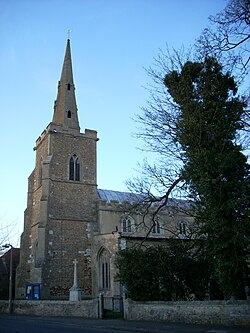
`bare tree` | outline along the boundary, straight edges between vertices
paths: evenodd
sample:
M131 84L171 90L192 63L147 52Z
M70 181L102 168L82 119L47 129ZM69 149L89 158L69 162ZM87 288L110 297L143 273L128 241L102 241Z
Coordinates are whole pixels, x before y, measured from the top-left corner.
M250 151L250 107L249 109L250 97L249 73L250 69L250 0L229 0L225 8L220 12L214 16L209 16L210 25L206 28L198 39L196 44L197 56L203 58L206 56L212 56L218 59L225 69L232 73L236 80L239 88L241 90L242 94L246 96L248 108L246 108L242 121L244 124L244 130L241 131L238 138L244 149Z
M146 217L150 216L152 223L148 231L146 238L155 226L160 211L166 208L170 198L180 199L187 198L186 185L182 178L181 170L185 162L185 157L179 143L176 139L177 126L180 110L179 105L175 103L164 85L164 76L174 70L180 71L187 60L191 59L191 52L185 52L183 48L179 51L175 50L171 51L166 46L166 51L160 50L158 57L154 59L154 65L147 70L148 75L151 81L145 88L149 92L149 97L146 106L142 108L142 113L138 114L135 119L138 125L138 131L135 136L143 140L144 144L140 149L149 154L153 153L155 158L153 164L146 159L139 166L139 172L140 176L133 178L127 181L127 186L130 191L141 195L139 200L133 208L135 210L139 210L143 216L143 224ZM183 213L190 214L190 209L181 205L178 210L183 210ZM178 199L174 204L178 205Z
M249 73L250 65L250 0L229 0L225 9L214 16L209 16L210 26L205 29L199 39L197 45L199 51L203 56L204 54L214 56L218 59L238 76L239 79L244 80Z
M160 50L158 56L154 61L154 65L147 70L151 83L146 86L149 96L146 106L142 108L142 113L136 116L136 121L139 125L137 137L142 139L145 145L142 150L155 153L159 157L152 167L146 159L140 169L140 177L129 181L128 186L130 190L142 193L153 201L158 200L163 203L173 192L181 196L186 194L180 171L185 163L185 156L179 143L176 139L177 123L180 113L180 107L176 104L163 83L165 75L175 70L179 73L186 61L203 61L206 56L214 56L223 65L224 71L228 71L237 78L237 84L247 82L247 75L249 74L250 62L250 0L230 0L224 10L216 15L209 18L212 25L203 31L194 48L185 53L184 49L170 51L167 46L166 51ZM238 134L236 139L246 152L250 150L250 109L246 108L242 118L242 129ZM246 95L246 101L249 106L250 96L244 83L242 93Z
M241 114L237 122L237 130L232 137L231 143L240 150L249 148L249 110L245 108L247 99L237 95L237 88L240 82L244 83L250 67L248 44L249 40L249 0L230 0L224 11L211 19L213 26L205 30L194 49L189 52L185 53L183 49L179 51L171 51L167 48L166 52L161 51L155 61L154 66L146 70L152 82L146 87L149 93L149 97L146 106L142 108L142 113L136 116L136 120L139 125L137 137L143 140L145 146L141 149L150 153L155 153L158 157L152 166L146 159L140 170L140 176L127 182L129 189L142 195L141 207L143 207L143 216L150 216L153 223L148 232L147 237L157 222L157 214L167 207L170 197L191 199L196 203L195 199L199 197L200 192L192 190L191 184L196 177L197 173L191 174L192 178L185 177L185 170L190 161L190 146L195 146L195 158L197 151L201 157L199 166L207 164L202 158L205 152L211 152L211 144L204 148L197 139L185 146L179 139L181 132L185 133L186 125L190 126L190 132L193 139L196 135L199 140L206 131L209 138L214 136L213 128L218 126L218 115L222 115L229 101L241 104ZM211 78L211 74L208 70L208 59L214 63L216 68L221 68L218 77ZM217 83L226 78L235 83L234 87L229 87L227 91L220 91L224 86ZM212 176L207 178L207 173L201 170L202 187L208 181L215 182ZM188 110L190 123L183 123L183 110ZM203 123L200 116L207 112L215 115L211 118L205 118ZM183 74L190 79L190 84L185 80L176 80ZM214 123L209 132L207 124L210 119ZM167 84L164 78L175 81L175 84ZM225 119L221 121L220 126L225 125L225 120L231 118L225 115ZM222 146L227 138L221 137ZM198 77L196 72L197 68L201 68ZM190 213L190 205L185 212ZM220 104L223 99L225 105ZM220 128L217 133L222 133ZM203 209L206 205L200 205ZM200 210L196 209L198 215ZM194 118L190 119L193 113ZM190 69L190 73L185 71ZM234 75L238 75L237 80ZM208 89L204 92L204 87ZM217 110L218 114L213 114ZM211 160L216 160L215 156ZM179 97L174 99L175 95Z
M249 150L250 142L250 107L249 109L250 95L249 75L250 67L250 0L229 0L225 8L220 12L214 16L209 16L210 26L204 29L203 34L197 39L196 47L201 57L207 56L207 55L216 57L223 65L225 69L231 72L236 79L239 88L246 97L248 106L242 119L244 123L244 130L240 132L240 136L238 137L245 150Z
M0 254L6 251L7 250L1 247L7 243L10 243L10 239L14 239L12 238L18 235L15 234L16 224L16 222L15 221L7 223L4 216L0 217ZM15 245L17 244L13 244L13 246Z
M164 84L164 77L173 71L180 72L187 61L195 61L202 62L208 56L213 56L221 62L225 71L237 74L241 83L249 71L249 50L248 46L250 33L249 26L249 6L250 0L229 0L228 4L223 11L210 18L211 26L206 28L193 49L186 51L182 48L178 50L170 50L167 45L166 50L161 50L155 59L153 66L146 70L151 82L146 86L149 96L145 107L142 107L142 112L136 116L135 120L138 125L138 131L135 136L143 140L144 146L140 149L149 154L153 152L156 157L153 164L146 159L139 167L139 176L126 182L130 191L142 194L142 205L145 215L151 214L154 226L156 216L167 204L169 198L188 198L187 186L182 177L182 170L186 162L186 154L176 137L178 129L178 122L181 112L180 106L174 100ZM241 120L242 126L236 137L237 143L241 145L246 152L249 148L250 140L249 136L250 126L250 111L246 108Z

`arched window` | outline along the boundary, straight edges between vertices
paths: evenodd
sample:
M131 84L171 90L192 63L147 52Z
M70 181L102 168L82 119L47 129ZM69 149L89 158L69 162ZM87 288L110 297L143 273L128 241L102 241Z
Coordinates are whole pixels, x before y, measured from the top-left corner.
M187 227L185 222L181 221L180 223L179 221L179 234L185 236L187 235Z
M130 216L126 216L122 218L122 232L132 233L130 232L132 232L134 228L134 224L132 218Z
M75 153L73 156L71 156L69 163L69 180L78 181L80 181L80 163L79 159Z
M100 281L99 285L100 289L109 289L110 287L110 257L109 253L106 249L102 249L99 256L99 281Z
M70 110L68 111L67 112L67 117L70 118L71 118L72 115Z
M160 228L161 230L159 221L154 221L153 224L152 229L152 233L155 234L160 234Z

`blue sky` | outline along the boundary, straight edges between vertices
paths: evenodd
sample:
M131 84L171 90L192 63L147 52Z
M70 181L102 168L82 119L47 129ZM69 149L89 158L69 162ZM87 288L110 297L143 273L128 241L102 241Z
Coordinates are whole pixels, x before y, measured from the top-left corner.
M148 95L143 87L149 80L144 69L153 64L153 59L166 44L171 48L190 47L208 23L208 17L225 8L225 0L62 0L0 0L0 24L1 122L0 140L1 145L0 182L1 186L0 197L0 233L3 225L16 224L9 240L13 245L17 245L23 228L23 213L26 207L28 178L34 167L35 154L33 150L37 138L52 119L54 101L57 93L57 84L60 76L67 38L67 30L72 28L71 39L71 46L77 101L81 131L87 128L97 130L100 141L98 143L98 188L126 191L125 180L136 174L137 163L145 156L136 149L140 144L132 135L136 130L136 125L132 118L140 112L140 108L145 104Z

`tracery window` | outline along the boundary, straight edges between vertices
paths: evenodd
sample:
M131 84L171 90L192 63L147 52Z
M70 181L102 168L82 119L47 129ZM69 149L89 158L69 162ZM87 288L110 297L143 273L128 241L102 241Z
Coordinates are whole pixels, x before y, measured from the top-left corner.
M99 273L100 289L109 289L110 287L110 257L109 252L105 249L103 249L100 254L99 259Z
M78 181L80 181L80 163L79 159L75 153L73 156L71 156L69 163L69 180Z
M179 221L179 234L183 235L187 235L187 227L185 222L181 221L180 223Z
M122 232L132 233L131 232L133 231L134 225L132 218L129 216L125 216L124 218L123 216L122 223Z

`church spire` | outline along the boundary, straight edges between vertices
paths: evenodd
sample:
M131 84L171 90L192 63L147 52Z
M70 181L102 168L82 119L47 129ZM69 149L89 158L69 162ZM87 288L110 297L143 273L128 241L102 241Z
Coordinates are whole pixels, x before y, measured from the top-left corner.
M60 80L58 85L58 89L57 98L55 102L53 119L53 123L57 125L61 125L63 130L74 130L80 131L77 112L77 108L75 94L75 88L73 80L73 74L71 56L70 44L70 40L68 38L62 71Z

